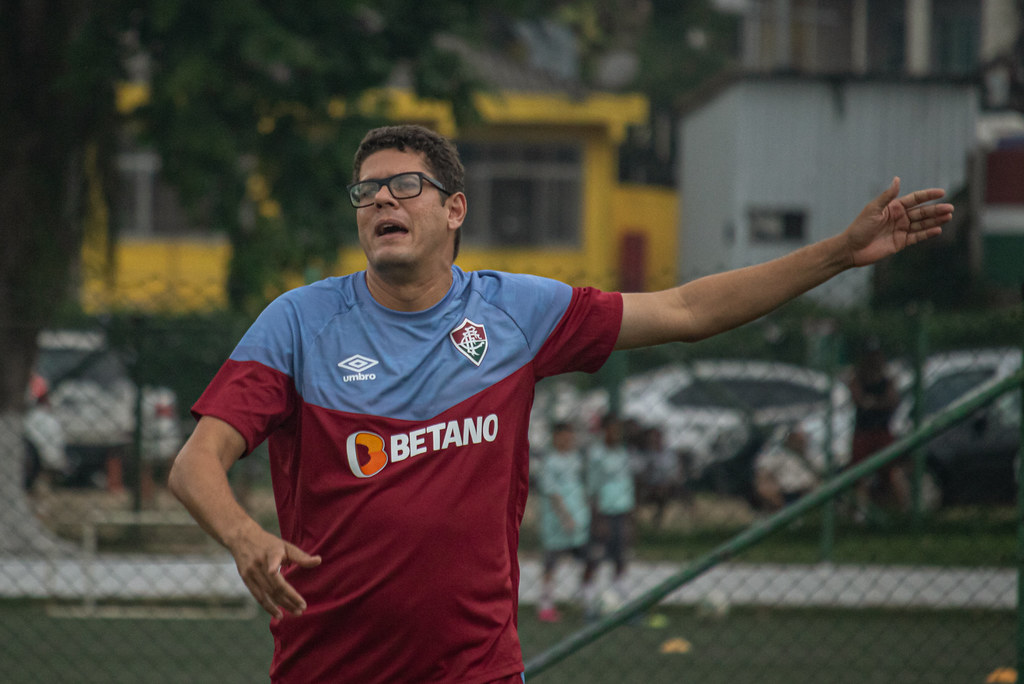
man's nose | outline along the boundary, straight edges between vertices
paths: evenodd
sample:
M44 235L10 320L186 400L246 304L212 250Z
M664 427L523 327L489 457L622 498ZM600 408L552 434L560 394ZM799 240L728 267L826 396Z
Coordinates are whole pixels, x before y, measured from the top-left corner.
M385 184L382 184L375 195L374 200L375 204L381 205L387 203L397 203L397 200L391 192L389 185Z

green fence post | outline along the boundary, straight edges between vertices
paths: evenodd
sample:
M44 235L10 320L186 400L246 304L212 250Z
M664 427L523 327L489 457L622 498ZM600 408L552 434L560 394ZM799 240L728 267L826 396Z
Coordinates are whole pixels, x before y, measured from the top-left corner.
M1017 643L1016 666L1019 681L1024 671L1024 386L1018 388L1020 395L1020 441L1017 460L1017 481L1018 485L1017 502L1017 528L1018 532L1017 549L1018 580L1017 589ZM1021 332L1022 362L1022 369L1024 369L1024 328ZM1024 305L1024 282L1021 287L1022 305Z
M144 385L142 367L145 342L146 322L141 314L131 317L130 324L130 337L132 348L131 366L129 374L136 388L135 401L133 408L134 418L134 428L132 436L132 447L129 454L130 466L130 484L132 492L132 511L139 512L143 508L142 485L142 455L144 435L143 426L144 412Z
M831 479L836 473L833 424L835 415L832 398L836 383L840 381L837 377L838 371L838 348L835 322L830 321L825 328L823 342L823 355L824 369L830 381L825 419L824 446L825 469L824 479ZM836 501L833 497L824 504L822 512L822 526L819 553L819 559L822 563L833 559L836 531Z
M913 392L914 398L912 418L914 429L920 427L924 416L924 381L923 377L925 362L929 352L929 341L930 305L924 304L917 311L917 315L911 316L914 326L913 371ZM912 453L913 470L911 489L912 525L918 529L923 523L922 481L925 475L925 452L923 448L918 448Z
M611 354L602 368L599 375L601 384L608 394L609 404L609 413L618 414L621 409L620 389L626 375L627 367L627 360L624 352L618 351Z
M911 433L838 474L813 491L765 519L755 522L740 533L689 563L673 574L639 596L630 600L613 613L571 634L527 662L524 670L528 680L655 605L675 590L722 562L735 557L744 551L840 493L847 491L860 479L870 475L932 439L940 433L1008 391L1020 391L1024 383L1024 367L1013 374L976 393L972 392L956 401L937 415L930 418ZM1019 515L1018 582L1024 582L1024 508ZM1018 631L1018 658L1024 654L1024 632ZM1018 603L1022 595L1019 587ZM1023 615L1019 606L1018 616Z

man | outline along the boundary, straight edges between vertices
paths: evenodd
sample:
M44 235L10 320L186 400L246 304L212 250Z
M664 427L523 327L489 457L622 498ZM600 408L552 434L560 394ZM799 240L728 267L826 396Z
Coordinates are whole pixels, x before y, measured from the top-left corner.
M769 445L757 455L754 464L754 483L755 497L759 506L770 512L775 512L792 503L813 489L818 484L824 464L824 456L810 444L809 436L801 424L778 428Z
M705 338L749 321L850 267L868 264L936 234L951 217L952 205L922 205L943 195L940 190L924 190L897 199L898 181L865 208L846 232L769 263L704 278L671 290L645 294L605 293L536 277L487 271L465 273L453 265L467 207L462 166L451 142L419 126L397 126L370 131L356 152L351 196L367 270L293 290L274 301L247 332L193 409L199 423L173 464L169 485L201 525L232 553L241 576L257 601L271 614L275 646L271 675L276 682L516 682L523 668L516 625L518 586L518 532L528 488L527 430L534 384L540 378L565 371L596 371L613 349ZM267 438L281 537L263 530L234 500L226 474L230 466Z
M887 368L887 358L879 340L873 336L867 342L859 357L847 384L855 407L854 429L851 448L851 465L856 465L894 442L895 438L889 425L900 401L900 395L896 380L890 374ZM883 483L894 498L901 512L909 511L911 503L910 485L902 463L897 461L889 464L877 472ZM855 484L856 508L854 512L854 520L862 523L867 521L871 500L872 477L864 477Z

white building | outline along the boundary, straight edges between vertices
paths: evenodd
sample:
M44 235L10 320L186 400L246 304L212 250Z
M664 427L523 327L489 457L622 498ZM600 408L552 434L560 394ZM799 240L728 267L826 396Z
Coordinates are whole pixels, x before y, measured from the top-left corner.
M992 63L1011 52L1019 36L1021 19L1015 0L717 0L721 9L741 14L740 74L715 89L682 114L679 122L680 276L685 280L770 259L837 232L897 174L905 190L939 185L953 195L970 185L969 160L978 148L980 123L991 109L998 83L988 83ZM813 295L836 305L860 302L869 294L870 270L852 271Z
M897 174L904 189L941 186L954 193L967 185L967 159L974 145L978 95L974 84L915 80L835 79L793 76L749 76L735 81L683 117L680 126L681 239L680 272L684 280L781 256L802 245L836 234ZM848 304L864 300L871 272L859 269L842 275L841 286L830 285L826 293L831 304Z

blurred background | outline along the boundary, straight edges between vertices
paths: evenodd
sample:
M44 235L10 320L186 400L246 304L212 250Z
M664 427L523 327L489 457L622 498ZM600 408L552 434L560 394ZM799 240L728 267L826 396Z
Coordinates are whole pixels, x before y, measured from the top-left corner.
M455 139L465 164L470 208L457 265L527 272L610 290L649 291L779 256L838 232L898 174L904 190L942 186L957 209L943 236L868 269L848 272L753 324L706 342L615 353L599 374L551 378L539 384L530 433L532 493L523 525L520 629L530 682L1014 682L1024 656L1018 607L1020 559L1021 348L1024 342L1024 5L1020 0L612 0L464 2L84 2L5 0L0 6L0 369L0 659L11 682L266 681L272 649L266 618L252 604L228 554L207 539L165 489L166 469L194 425L188 410L263 305L288 288L364 268L345 188L355 147L368 128L390 122L423 123ZM580 601L580 566L561 561L552 588L558 619L541 619L544 474L554 424L569 424L586 470L608 413L620 415L632 491L623 576L602 564L598 606ZM230 473L240 501L270 530L277 525L263 447ZM870 364L892 386L892 402L870 419L858 399ZM870 421L898 442L882 450L855 446Z

